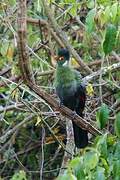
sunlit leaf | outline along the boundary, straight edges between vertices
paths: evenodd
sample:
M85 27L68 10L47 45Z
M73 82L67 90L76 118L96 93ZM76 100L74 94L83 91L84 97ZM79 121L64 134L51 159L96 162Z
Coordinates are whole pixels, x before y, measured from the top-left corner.
M64 2L69 4L70 3L75 3L77 1L75 0L64 0Z
M85 165L86 169L90 169L90 170L95 168L97 165L99 160L99 156L98 156L97 152L91 151L87 152L86 152L84 156L84 167Z
M69 167L73 167L78 166L80 162L80 158L78 157L77 157L72 160L71 161L69 165Z
M106 23L110 18L110 6L107 6L105 9L104 14L104 18Z
M89 11L86 18L86 24L85 22L86 31L89 33L93 32L93 31L95 27L95 21L94 20L96 12L96 9L93 9Z
M98 23L99 25L100 23L100 27L102 27L106 24L104 23L108 23L107 22L110 18L110 8L108 5L105 9L105 10L101 8L97 13L96 16Z
M70 12L72 16L76 16L77 14L77 7L78 9L77 4L73 4L72 7L69 12Z
M93 96L94 94L94 90L92 84L88 83L87 88L86 86L86 91L88 96Z
M117 14L118 3L114 3L111 7L111 18L113 22L115 21Z
M38 126L41 122L42 121L40 117L41 116L37 116L37 120L35 124L35 126Z
M88 0L87 5L87 7L91 9L94 8L94 0Z
M76 67L76 68L80 66L76 60L76 59L72 57L71 60L71 66Z
M3 2L0 2L0 10L6 9L7 7L7 3Z
M103 165L102 166L106 169L104 170L109 171L109 166L105 158L100 158L101 161Z
M6 57L10 60L12 60L14 52L14 50L13 46L10 45L7 50Z
M16 100L17 103L19 99L19 93L20 95L19 90L20 89L16 88L13 90L12 91L11 97Z

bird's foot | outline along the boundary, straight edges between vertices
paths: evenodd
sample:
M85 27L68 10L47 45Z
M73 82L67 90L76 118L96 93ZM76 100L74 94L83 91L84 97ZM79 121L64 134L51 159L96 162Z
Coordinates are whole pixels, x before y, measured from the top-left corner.
M60 109L63 105L63 102L60 101L59 103L59 107Z
M77 114L74 110L71 114L72 118L73 120Z

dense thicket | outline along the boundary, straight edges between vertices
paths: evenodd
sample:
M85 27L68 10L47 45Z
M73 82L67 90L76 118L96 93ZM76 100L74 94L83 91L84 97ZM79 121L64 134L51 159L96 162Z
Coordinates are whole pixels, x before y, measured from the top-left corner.
M73 179L85 179L94 180L114 179L118 180L120 176L120 144L119 140L120 136L120 55L120 2L115 0L111 1L107 0L84 0L80 1L72 0L38 0L32 1L30 0L26 2L26 11L24 8L24 4L22 0L2 0L0 3L0 20L1 24L0 29L0 179L10 179L14 180L31 179L53 179L60 175L58 179L62 180ZM76 154L74 154L75 158L71 155L74 143L69 144L69 136L68 127L70 121L65 122L65 115L71 119L69 111L62 109L56 108L56 103L55 99L59 102L54 89L54 75L56 64L54 57L57 53L58 48L62 46L69 49L71 56L71 65L80 72L87 86L87 97L86 106L84 112L84 119L90 124L89 128L83 121L82 125L88 127L89 132L97 137L90 135L90 139L89 146ZM36 93L34 84L38 85L40 90L44 90L48 95ZM26 28L20 29L19 23L21 19L28 24ZM20 41L21 35L25 35L23 29L27 32L27 42L25 37ZM33 87L29 85L27 79L34 82ZM18 16L20 11L28 17ZM19 43L26 46L23 50ZM30 67L32 74L29 74L29 67ZM73 160L68 163L69 158Z

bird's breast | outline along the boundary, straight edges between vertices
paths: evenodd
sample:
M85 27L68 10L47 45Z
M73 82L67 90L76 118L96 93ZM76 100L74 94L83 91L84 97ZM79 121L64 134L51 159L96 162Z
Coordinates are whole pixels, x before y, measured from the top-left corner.
M71 97L75 95L77 88L77 86L75 82L74 83L70 84L72 83L66 84L59 84L56 88L57 93L60 99L61 99L61 97L64 99L66 99L66 97Z

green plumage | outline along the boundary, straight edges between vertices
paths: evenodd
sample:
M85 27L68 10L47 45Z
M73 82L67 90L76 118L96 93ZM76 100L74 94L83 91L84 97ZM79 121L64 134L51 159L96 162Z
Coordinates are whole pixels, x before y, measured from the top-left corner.
M70 86L74 86L76 88L77 85L81 83L81 77L80 73L79 73L75 70L74 70L68 66L64 67L65 66L60 66L58 65L56 70L55 77L55 83L54 81L55 87L61 86L62 84L62 87L66 88Z

